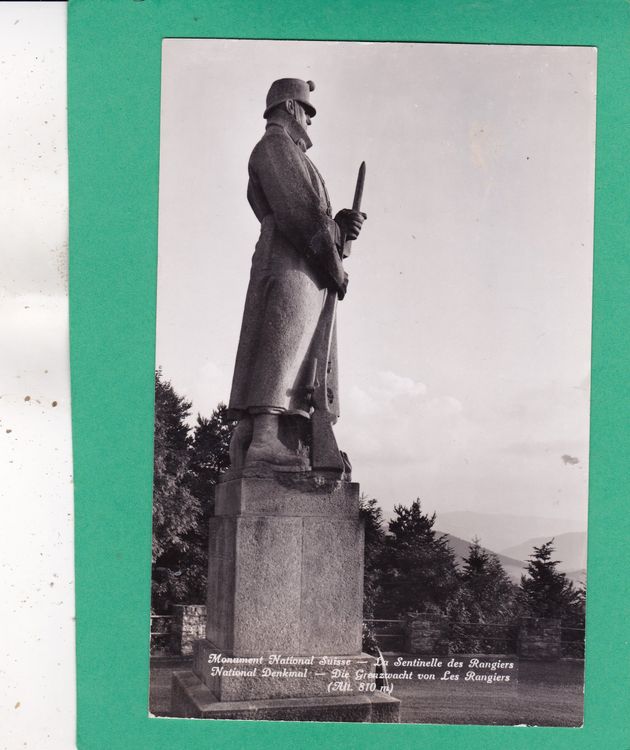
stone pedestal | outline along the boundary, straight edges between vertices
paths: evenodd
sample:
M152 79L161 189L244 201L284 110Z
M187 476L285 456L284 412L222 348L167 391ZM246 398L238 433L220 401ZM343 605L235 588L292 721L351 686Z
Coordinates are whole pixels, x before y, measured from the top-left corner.
M518 656L523 660L556 661L561 658L561 620L552 618L520 618L517 645Z
M434 613L417 613L408 617L405 623L405 649L409 654L426 655L448 655L448 621L445 615Z
M192 655L194 644L198 639L203 637L206 627L206 605L174 605L173 610L174 618L171 633L171 652L184 655Z
M364 531L359 516L359 485L305 473L276 473L271 477L243 477L226 480L216 487L215 512L210 528L206 639L196 643L193 671L174 673L172 710L174 715L204 718L398 722L400 701L374 690L374 657L361 653Z

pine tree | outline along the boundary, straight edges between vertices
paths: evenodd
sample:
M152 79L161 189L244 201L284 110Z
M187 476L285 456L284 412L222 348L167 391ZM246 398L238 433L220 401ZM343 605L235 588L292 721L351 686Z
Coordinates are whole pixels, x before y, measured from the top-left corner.
M365 621L374 618L376 605L381 591L380 583L382 578L381 561L385 536L383 513L375 498L370 499L365 495L360 496L360 518L364 521L365 535L364 569L363 634L363 648L367 653L378 654L375 634L373 626Z
M478 538L474 538L469 547L468 555L463 561L463 568L461 574L463 599L468 610L469 622L503 622L512 617L514 613L515 587L505 572L497 555L483 548Z
M383 578L380 610L391 616L403 616L412 611L443 610L457 591L459 585L453 553L449 546L445 535L438 535L434 528L436 513L430 516L422 512L420 499L416 499L409 507L398 505L394 507L395 517L389 521L389 531L386 536L382 560Z
M451 623L451 645L457 652L482 653L512 650L512 631L507 627L497 627L510 625L516 614L516 587L509 579L496 555L482 547L478 538L474 538L469 546L468 555L463 560L463 565L460 575L461 585L456 597L452 601L448 612Z
M180 601L190 587L190 577L186 562L190 549L190 534L199 522L202 514L200 505L190 488L190 442L189 429L186 421L190 413L191 403L176 393L170 382L164 380L159 369L155 377L155 426L154 449L152 604L155 611L165 611L172 602Z
M521 600L526 610L530 615L535 617L569 619L574 618L582 605L580 592L565 574L557 570L560 561L552 559L553 548L553 538L539 547L535 547L527 565L527 574L522 576L520 587Z

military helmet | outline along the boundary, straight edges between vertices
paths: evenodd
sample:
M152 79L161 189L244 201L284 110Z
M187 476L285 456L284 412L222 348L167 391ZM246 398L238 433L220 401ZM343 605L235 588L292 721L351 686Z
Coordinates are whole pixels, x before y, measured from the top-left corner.
M266 108L263 116L266 118L273 107L288 100L295 100L301 103L309 117L315 117L316 111L309 99L310 92L315 89L315 84L311 81L304 81L300 79L292 78L282 78L273 82L266 97Z

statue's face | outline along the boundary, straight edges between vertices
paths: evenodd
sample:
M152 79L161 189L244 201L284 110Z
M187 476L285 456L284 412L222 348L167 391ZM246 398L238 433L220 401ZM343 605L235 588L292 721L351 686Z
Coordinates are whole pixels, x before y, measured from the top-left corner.
M302 105L298 102L296 102L296 118L300 125L305 129L311 124L311 119Z
M288 100L286 103L287 109L301 126L305 129L311 124L311 119L300 102L293 100Z

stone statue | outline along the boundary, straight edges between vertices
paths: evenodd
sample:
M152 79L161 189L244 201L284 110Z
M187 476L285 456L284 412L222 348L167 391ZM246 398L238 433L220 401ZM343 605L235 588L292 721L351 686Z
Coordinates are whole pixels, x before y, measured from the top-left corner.
M310 144L306 131L315 112L309 98L313 83L284 78L273 83L267 96L266 133L254 149L249 162L248 199L262 227L253 258L228 412L238 421L230 447L232 468L218 477L209 527L206 637L195 642L192 668L172 673L172 715L206 719L338 721L394 723L400 720L400 700L376 689L374 656L362 652L364 556L364 526L360 515L360 485L352 481L331 429L339 410L336 377L335 313L337 301L344 298L349 280L342 264L366 217L359 211L365 167L361 165L352 208L333 216L323 179L305 153ZM307 665L297 671L253 669L215 672L213 665L221 663L276 665L279 654L287 665ZM348 669L341 684L338 666Z
M312 143L306 131L316 113L310 99L314 82L288 78L275 81L268 92L264 114L267 121L265 133L254 149L249 160L248 200L262 227L253 258L235 366L228 415L238 421L230 447L231 469L263 465L286 470L309 470L312 462L312 435L308 428L314 410L313 391L326 379L325 400L331 424L338 415L335 303L346 295L348 280L343 264L345 245L358 237L366 215L358 210L358 205L332 216L330 201L323 178L306 153Z

